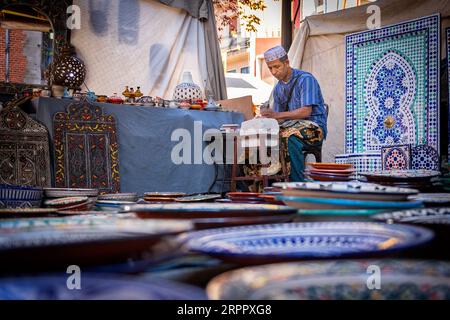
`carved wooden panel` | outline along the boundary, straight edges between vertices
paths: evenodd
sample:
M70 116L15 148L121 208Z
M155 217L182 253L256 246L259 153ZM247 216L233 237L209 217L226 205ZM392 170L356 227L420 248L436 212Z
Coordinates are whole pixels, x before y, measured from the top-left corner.
M49 146L48 133L46 127L34 120L21 110L18 103L12 103L0 112L0 183L46 187L51 185ZM23 102L28 99L19 101Z
M120 192L120 184L117 135L115 120L114 116L104 114L101 107L91 105L86 102L78 102L67 105L67 112L59 112L55 114L53 119L54 125L55 163L55 187L86 188L97 188L103 193Z

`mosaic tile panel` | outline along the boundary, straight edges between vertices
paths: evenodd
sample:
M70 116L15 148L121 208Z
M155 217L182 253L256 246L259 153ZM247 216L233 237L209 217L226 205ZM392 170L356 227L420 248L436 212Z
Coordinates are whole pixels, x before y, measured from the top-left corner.
M382 166L382 170L409 170L411 166L411 145L402 145L398 146L383 147L381 152Z
M346 153L380 152L383 146L409 144L415 145L428 144L439 150L439 93L440 15L431 16L378 29L349 35L346 38Z
M354 164L353 165L355 169L356 173L378 171L382 169L381 153L356 153L354 154L348 154L336 155L335 162L339 164L346 163Z
M440 171L440 166L439 155L437 151L433 147L426 145L421 145L413 147L412 152L411 166L413 170L433 170Z

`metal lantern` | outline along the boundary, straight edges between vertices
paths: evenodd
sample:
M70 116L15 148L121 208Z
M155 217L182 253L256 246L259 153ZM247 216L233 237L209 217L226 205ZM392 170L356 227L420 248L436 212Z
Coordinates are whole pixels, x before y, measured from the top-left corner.
M53 84L59 85L73 89L77 89L83 84L86 74L86 69L83 61L75 56L74 46L66 46L61 50L61 54L58 58L53 68Z

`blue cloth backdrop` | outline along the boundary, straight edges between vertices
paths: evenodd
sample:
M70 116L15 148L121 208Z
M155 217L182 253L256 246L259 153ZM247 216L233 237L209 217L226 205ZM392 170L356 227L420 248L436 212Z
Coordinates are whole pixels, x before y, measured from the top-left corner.
M231 112L218 112L161 108L157 107L135 106L101 103L97 103L102 107L104 112L115 116L118 133L119 151L119 166L121 182L121 192L136 192L141 195L145 192L159 191L164 192L168 191L185 192L190 194L207 192L210 187L214 182L215 174L214 165L205 164L202 159L202 164L194 164L194 121L202 121L202 134L209 128L219 128L223 124L234 123L239 124L244 121L243 113ZM51 141L53 141L53 115L57 112L66 110L66 106L74 101L69 100L50 98L39 98L36 115L36 119L45 125L49 130ZM171 159L172 148L180 142L171 140L172 131L180 128L186 129L191 133L192 157L191 164L174 164ZM217 183L211 191L221 191L220 183ZM51 143L52 166L54 164L53 157L53 143ZM208 144L203 141L203 149ZM54 181L54 170L52 180Z

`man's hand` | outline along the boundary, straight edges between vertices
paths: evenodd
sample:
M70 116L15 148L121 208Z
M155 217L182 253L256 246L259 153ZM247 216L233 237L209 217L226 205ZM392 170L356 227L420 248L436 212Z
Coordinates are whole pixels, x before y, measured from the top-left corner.
M266 109L261 112L261 115L266 118L268 118L279 119L277 118L278 116L278 112L276 112L271 109Z

